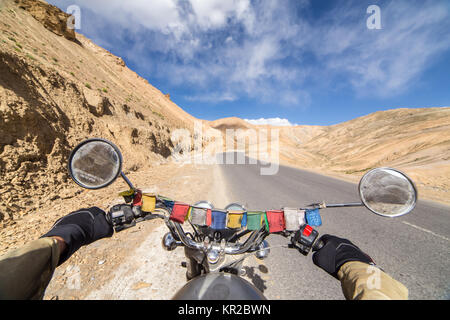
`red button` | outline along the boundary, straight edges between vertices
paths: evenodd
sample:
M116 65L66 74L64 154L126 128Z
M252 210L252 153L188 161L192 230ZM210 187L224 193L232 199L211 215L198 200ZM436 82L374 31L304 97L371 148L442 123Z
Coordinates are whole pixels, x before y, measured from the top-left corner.
M304 236L309 237L313 230L313 228L311 226L307 225L306 224L305 228L302 233L303 233Z

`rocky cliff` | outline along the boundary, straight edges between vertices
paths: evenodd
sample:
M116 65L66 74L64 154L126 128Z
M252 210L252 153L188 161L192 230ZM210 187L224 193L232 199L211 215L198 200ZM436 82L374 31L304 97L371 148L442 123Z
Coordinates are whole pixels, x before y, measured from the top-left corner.
M23 215L32 212L53 199L71 197L78 191L68 179L66 162L72 148L84 139L91 137L101 137L116 143L124 153L125 171L137 170L166 161L174 147L170 133L177 128L192 128L195 119L173 103L169 98L125 66L122 59L99 47L88 39L67 27L67 20L71 17L54 6L38 0L1 0L0 5L0 219L4 227Z

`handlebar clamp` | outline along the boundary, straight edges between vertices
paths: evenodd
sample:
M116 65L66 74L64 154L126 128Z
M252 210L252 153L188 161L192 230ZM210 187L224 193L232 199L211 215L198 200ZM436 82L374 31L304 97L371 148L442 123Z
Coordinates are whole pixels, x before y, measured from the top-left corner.
M125 204L114 205L108 212L108 216L113 226L115 231L118 232L136 225L135 214L131 205Z
M306 224L305 224L301 226L301 227L294 235L291 239L292 245L300 251L303 255L307 256L313 246L317 238L319 233L314 229L310 226Z

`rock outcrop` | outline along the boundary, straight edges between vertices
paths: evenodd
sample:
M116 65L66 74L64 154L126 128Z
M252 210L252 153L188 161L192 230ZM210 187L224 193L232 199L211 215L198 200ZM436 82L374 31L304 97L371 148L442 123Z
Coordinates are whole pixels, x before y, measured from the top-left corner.
M43 1L37 0L15 0L15 3L22 9L28 12L47 29L60 36L64 36L67 40L76 41L75 29L70 25L73 24L73 21L68 21L71 16L58 8L47 3Z

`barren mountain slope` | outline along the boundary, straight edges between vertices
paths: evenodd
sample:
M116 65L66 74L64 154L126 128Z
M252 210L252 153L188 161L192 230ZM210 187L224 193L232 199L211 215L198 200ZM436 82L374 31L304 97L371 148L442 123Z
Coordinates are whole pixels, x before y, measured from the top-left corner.
M333 126L325 127L314 136L304 143L294 143L281 132L280 137L281 142L280 147L282 161L291 165L299 167L313 169L322 173L336 175L356 182L364 173L372 168L386 166L394 167L403 171L413 179L417 185L421 198L427 198L443 202L450 203L450 108L422 108L420 109L397 109L378 112Z
M66 28L68 15L57 8L36 0L0 0L0 220L6 225L22 215L37 209L48 200L73 196L76 188L64 190L63 186L72 185L67 183L66 161L71 149L79 142L89 137L103 137L116 143L125 155L125 171L134 170L163 161L171 154L173 147L170 137L173 130L177 128L192 130L194 118L172 103L169 98L125 66L122 59L97 46L88 39L79 34L71 34Z
M219 130L224 134L229 129L254 130L254 137L258 136L258 130L266 130L275 129L279 130L279 157L282 164L310 170L356 182L366 172L374 167L390 166L401 170L408 174L415 182L419 190L420 197L450 204L450 108L422 108L420 109L396 109L377 112L339 124L331 126L300 126L278 127L266 125L252 125L239 118L225 118L210 122L210 126ZM270 133L267 137L269 153L271 142ZM246 151L248 151L248 141L246 141Z
M309 125L299 126L276 127L269 125L254 125L249 123L242 119L234 117L215 120L208 123L209 126L220 131L223 137L223 151L229 151L234 148L242 150L242 144L247 152L249 152L250 143L253 147L253 150L261 153L266 151L271 153L272 147L276 145L272 143L272 138L276 137L276 131L272 132L272 128L278 131L280 153L283 157L283 161L291 159L295 162L299 162L304 155L298 154L298 147L307 142L314 137L328 130L328 127L314 126L307 126ZM233 130L228 133L234 136L234 147L227 145L226 136L228 130ZM266 144L260 145L262 142L261 138L268 142ZM237 143L238 140L241 144ZM307 159L311 158L307 156Z
M376 167L389 166L402 170L412 178L416 184L421 198L429 199L450 204L450 108L433 108L407 109L403 108L377 112L332 126L306 126L277 127L266 125L252 125L239 118L226 118L209 122L210 126L220 130L224 136L227 129L241 130L245 133L249 128L255 137L259 136L258 130L268 130L275 129L279 130L279 159L282 164L310 170L356 182L369 170ZM270 153L272 135L268 134L267 139ZM248 140L245 149L249 151ZM262 142L253 140L257 144ZM226 146L224 142L224 151Z

